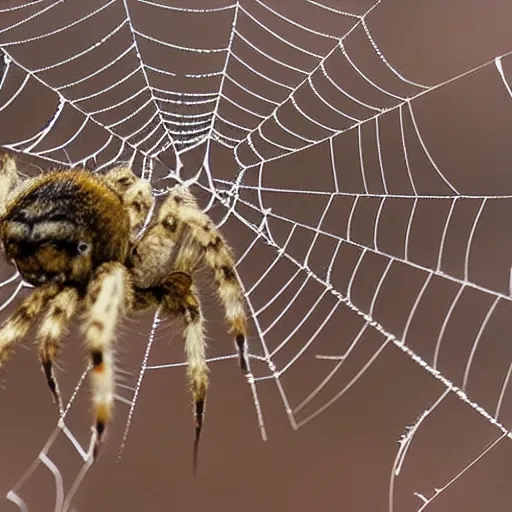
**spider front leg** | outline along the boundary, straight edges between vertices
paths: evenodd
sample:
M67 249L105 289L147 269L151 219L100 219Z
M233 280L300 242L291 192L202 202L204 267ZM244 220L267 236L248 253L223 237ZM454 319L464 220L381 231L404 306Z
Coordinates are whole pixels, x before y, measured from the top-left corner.
M39 346L39 354L42 367L49 387L60 412L62 411L62 403L58 387L53 371L53 364L67 325L76 309L78 299L78 295L75 289L69 288L61 291L58 284L47 284L33 291L22 303L8 320L4 324L0 331L0 365L4 363L12 351L15 345L25 337L43 309L47 308L36 335L36 342Z
M40 313L46 306L59 292L59 285L52 283L37 288L28 296L8 319L4 323L0 330L0 367L6 361L12 352L16 344L21 341L28 333L34 322Z
M57 382L54 375L53 364L60 348L61 341L65 334L68 325L76 311L78 303L78 293L76 289L70 287L64 289L54 298L50 302L47 310L40 324L36 337L36 342L39 346L39 356L45 377L56 404L60 412L62 412L62 402Z
M111 419L114 399L114 360L113 343L117 324L120 317L126 310L130 309L133 298L132 285L127 271L122 264L115 262L109 262L100 266L89 285L87 293L88 316L85 326L85 336L92 363L91 378L91 385L97 438L94 449L94 457L97 457L103 437L104 432Z

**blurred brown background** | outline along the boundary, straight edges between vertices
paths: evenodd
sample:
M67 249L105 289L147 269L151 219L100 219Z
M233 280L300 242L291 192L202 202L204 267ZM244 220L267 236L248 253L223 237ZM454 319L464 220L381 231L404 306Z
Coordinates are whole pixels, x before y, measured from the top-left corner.
M249 343L257 392L268 440L262 441L253 395L232 358L211 363L211 384L197 480L191 474L193 423L183 366L157 369L150 367L183 362L179 322L163 320L156 332L121 461L116 461L130 405L119 402L104 452L83 480L70 508L77 511L196 510L275 511L279 510L416 511L463 470L470 467L425 507L430 511L510 510L512 457L510 439L503 439L472 466L473 462L504 432L484 415L509 429L512 424L512 398L508 381L512 360L510 282L512 244L508 235L512 192L510 137L512 66L511 7L504 2L468 0L417 2L406 0L359 1L349 0L243 0L234 8L225 0L159 0L176 11L133 0L56 1L16 2L0 1L0 45L9 66L0 90L0 144L19 153L20 168L27 176L70 161L94 167L135 156L135 169L141 174L145 152L157 153L152 179L157 191L174 182L165 176L182 162L181 179L198 174L197 194L242 259L238 269L246 289L253 318ZM58 419L30 341L1 372L0 496L14 488L31 511L54 511L56 482L53 473L41 463L18 485L41 450L57 468L66 494L84 463L62 429L43 451ZM119 394L131 401L148 341L153 316L124 320L118 333ZM211 357L235 355L206 273L200 277ZM58 375L62 392L68 400L85 365L80 330L74 328L67 340ZM71 407L65 423L84 448L89 440L90 413L86 383ZM469 406L411 358L410 348L483 409ZM392 478L401 436L434 404L417 429L397 478ZM209 139L177 157L175 152L194 144L191 126L202 126ZM3 302L15 294L20 282L13 280L0 288ZM12 267L0 265L0 283L12 275ZM0 511L18 510L11 501L2 500ZM230 198L231 211L213 192ZM2 321L12 310L12 304L0 310ZM339 356L350 350L339 369Z

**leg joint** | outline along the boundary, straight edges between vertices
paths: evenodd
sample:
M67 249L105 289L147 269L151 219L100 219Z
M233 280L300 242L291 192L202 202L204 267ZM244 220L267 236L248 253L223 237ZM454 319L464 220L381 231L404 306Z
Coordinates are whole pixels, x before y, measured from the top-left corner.
M99 350L95 350L91 351L91 358L94 369L102 365L103 363L103 352Z

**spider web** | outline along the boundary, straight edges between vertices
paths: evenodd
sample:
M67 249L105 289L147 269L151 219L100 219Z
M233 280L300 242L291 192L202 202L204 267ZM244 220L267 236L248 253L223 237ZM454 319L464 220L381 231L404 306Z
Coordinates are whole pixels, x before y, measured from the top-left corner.
M291 427L297 430L328 418L361 415L375 428L366 430L370 441L393 413L375 405L385 391L371 390L353 405L350 397L376 373L374 385L398 396L409 392L407 405L396 406L396 421L390 427L385 464L388 483L377 498L391 510L424 510L445 503L464 503L457 491L464 482L484 487L482 480L470 480L477 467L510 467L510 459L500 463L491 457L508 450L512 353L507 340L511 303L510 245L504 221L510 214L512 184L508 178L512 45L503 8L486 9L470 4L450 10L443 4L409 8L407 1L386 0L362 2L250 0L231 3L220 1L95 0L91 2L38 0L34 2L0 3L0 106L2 146L19 154L24 173L42 172L50 166L84 166L100 171L119 161L130 161L139 174L152 181L156 196L164 196L166 187L177 181L191 183L202 204L234 246L252 320L249 350L252 370L247 382L254 406L251 418L263 439L272 438L273 406L268 386L272 384ZM32 485L45 488L53 510L73 510L73 501L87 473L93 473L83 395L85 371L78 383L68 371L69 405L56 425L43 398L47 441L30 467L4 484L10 505L25 511L35 509ZM170 331L157 313L152 322L129 325L130 335L146 340L137 360L120 365L129 384L118 384L118 407L126 417L116 447L122 451L130 446L130 427L144 403L138 400L151 374L177 372L185 363L156 346ZM3 268L4 316L29 287ZM210 361L213 377L236 363L236 352L217 342ZM454 21L471 33L450 44ZM476 38L468 14L490 32ZM437 465L425 463L433 444L437 450ZM219 314L207 300L208 319ZM441 51L428 44L441 39ZM426 388L413 394L420 379ZM447 462L446 447L455 450ZM356 498L356 510L367 510ZM508 488L500 496L510 499Z

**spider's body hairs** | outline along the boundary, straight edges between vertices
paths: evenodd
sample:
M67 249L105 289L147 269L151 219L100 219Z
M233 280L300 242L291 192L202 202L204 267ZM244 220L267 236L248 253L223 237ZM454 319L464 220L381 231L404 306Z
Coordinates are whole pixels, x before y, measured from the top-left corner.
M97 435L94 456L98 453L104 431L111 419L115 392L113 343L118 322L123 315L161 306L164 314L182 316L185 323L184 338L196 423L194 450L194 471L196 466L197 450L202 426L208 379L204 322L199 299L192 275L203 262L213 271L219 297L224 307L227 321L238 345L242 370L249 371L245 350L246 326L243 291L237 277L231 249L206 214L202 212L190 190L178 185L172 188L150 227L139 240L137 235L154 203L150 184L139 178L127 167L116 167L104 175L96 175L86 170L52 171L37 177L21 180L17 172L15 160L6 153L0 155L0 237L8 260L14 263L25 280L36 287L0 328L0 366L4 363L16 344L21 341L41 313L45 311L36 336L41 363L47 382L60 411L62 406L52 366L69 323L81 307L85 309L85 337L92 364L91 381Z
M138 233L142 227L150 210L154 203L154 199L152 195L151 184L146 181L136 177L129 167L117 167L110 170L104 178L105 183L121 198L130 218L131 234L132 241L136 239Z
M95 268L105 261L125 261L128 253L130 224L129 216L119 197L90 172L80 170L50 172L30 180L30 184L8 199L6 210L0 220L0 237L4 244L7 260L14 260L23 278L35 286L51 281L86 284L90 279Z

